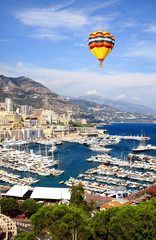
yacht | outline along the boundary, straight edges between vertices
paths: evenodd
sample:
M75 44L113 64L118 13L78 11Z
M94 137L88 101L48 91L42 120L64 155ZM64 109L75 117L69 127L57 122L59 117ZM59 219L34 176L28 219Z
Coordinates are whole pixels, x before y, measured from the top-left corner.
M54 153L58 151L58 149L55 145L51 145L53 146L49 149L49 153L50 152Z
M136 148L133 148L132 151L135 152L140 152L147 151L156 150L156 146L153 146L150 144L146 145L140 145Z
M63 174L64 172L64 170L61 170L53 168L51 169L50 170L50 174L53 176L59 176Z
M90 150L94 151L105 152L110 152L111 149L99 146L98 144L94 144L96 145L92 145L90 146Z

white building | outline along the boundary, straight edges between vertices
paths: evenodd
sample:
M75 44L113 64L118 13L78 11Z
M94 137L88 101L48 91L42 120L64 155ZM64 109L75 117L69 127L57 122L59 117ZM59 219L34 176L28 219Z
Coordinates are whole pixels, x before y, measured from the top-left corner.
M11 98L6 98L5 101L5 111L13 111L13 103Z
M19 111L21 114L30 115L32 114L32 106L26 105L22 105L19 107Z
M54 123L58 123L59 121L59 114L58 114L51 110L43 110L41 114L41 124L46 124L48 122L50 124L52 124L54 121Z
M41 128L24 128L26 129L21 129L24 141L25 140L35 140L44 138L44 136L43 129Z

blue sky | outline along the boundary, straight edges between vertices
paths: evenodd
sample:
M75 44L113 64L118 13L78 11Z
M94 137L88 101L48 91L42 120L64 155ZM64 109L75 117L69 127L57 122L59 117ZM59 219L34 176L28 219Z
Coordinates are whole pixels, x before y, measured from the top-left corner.
M108 98L127 101L146 105L156 109L156 17L155 13L156 9L156 0L98 0L94 1L90 0L26 0L0 0L0 74L13 77L25 76L39 82L60 95L73 96L80 96L93 93ZM113 49L104 61L102 69L99 66L99 62L89 49L87 43L88 38L91 32L98 31L109 31L115 38L115 44Z

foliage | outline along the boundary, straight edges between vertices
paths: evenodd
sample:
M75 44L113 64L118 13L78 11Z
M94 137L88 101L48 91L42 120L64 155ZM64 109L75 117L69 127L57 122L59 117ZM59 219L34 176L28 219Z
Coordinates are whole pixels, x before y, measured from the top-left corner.
M37 238L34 233L35 232L23 232L25 233L20 233L15 236L14 239L15 240L37 240Z
M86 209L89 205L85 203L83 196L84 196L84 190L82 184L74 186L73 184L71 191L71 201L70 206L57 204L53 206L42 206L31 199L25 200L19 208L30 213L35 212L31 217L31 220L34 232L17 234L14 239L17 240L36 240L35 234L41 234L48 231L50 234L53 240L106 240L140 240L144 239L152 240L156 239L156 198L154 198L148 202L143 202L136 206L130 206L130 205L118 207L112 207L105 211L97 212L92 219L90 214L87 214L92 211ZM19 207L18 202L12 198L5 198L0 200L0 204L2 208L3 213L9 215L14 215L14 212L18 211Z
M64 205L62 204L63 205L59 205L43 207L35 214L31 217L31 220L33 225L33 229L34 229L36 233L40 233L45 229L43 228L47 228L50 233L53 239L57 240L72 239L72 237L80 237L76 239L86 240L91 238L92 232L90 220L84 212L83 209L78 208L71 206Z
M156 198L154 198L149 202L143 202L137 206L137 212L136 219L137 227L136 231L137 235L141 238L142 237L145 239L156 239Z
M1 199L0 200L1 210L3 214L8 215L12 217L18 215L19 205L18 201L16 199L12 198L3 198Z
M68 126L75 127L93 127L96 125L92 124L84 124L76 122L76 123L71 120L70 120L68 124L70 125ZM84 118L86 118L85 116ZM78 117L78 116L77 115L77 117Z
M108 210L104 211L98 212L94 215L92 223L93 226L94 238L98 240L101 239L106 240L104 239L108 239L109 233L110 221L113 216L116 215L119 209L117 208L109 208Z
M68 126L75 127L83 127L83 124L81 123L74 123L71 119L68 124L70 125Z
M70 206L73 206L81 208L85 211L86 215L87 213L89 216L94 208L95 204L92 200L90 203L87 203L84 199L84 189L82 184L80 183L77 185L72 185L71 189L71 193Z
M84 199L84 189L82 184L80 182L78 185L74 185L74 183L71 188L71 192L70 205L72 206L76 206L78 207L83 203Z
M130 240L134 239L138 240L147 239L152 239L154 240L156 236L156 210L155 206L156 202L156 199L154 199L150 202L148 202L142 203L137 206L124 206L113 208L111 208L105 211L101 211L101 212L94 215L92 225L93 223L94 235L95 239L98 240L105 240L107 239L112 240L116 239L117 240Z
M136 207L132 206L127 206L120 208L120 210L116 215L111 218L110 222L109 235L113 236L116 239L122 239L129 240L133 239L136 233L137 227L137 222L136 222L134 217L136 214Z
M21 211L26 213L26 215L30 217L30 216L36 212L37 212L37 211L41 206L42 208L42 204L38 204L34 199L26 199L28 200L24 200L22 204L20 205L20 209Z
M31 220L33 227L34 230L36 234L38 234L42 233L42 231L44 228L49 226L49 222L50 220L48 216L49 216L53 208L52 206L46 206L48 207L43 207L39 209L36 213L31 216Z

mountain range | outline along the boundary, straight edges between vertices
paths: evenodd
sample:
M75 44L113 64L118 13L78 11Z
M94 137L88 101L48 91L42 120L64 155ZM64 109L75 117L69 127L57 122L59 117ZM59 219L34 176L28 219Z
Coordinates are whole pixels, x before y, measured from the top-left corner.
M80 97L79 99L73 98L75 99L64 98L55 93L44 86L40 83L33 80L27 77L21 77L13 78L0 75L0 90L1 88L0 97L0 102L4 102L6 98L12 98L15 106L24 105L28 105L37 108L50 109L58 113L66 113L70 111L76 120L86 118L88 123L113 122L155 122L156 120L155 116L150 114L143 114L143 112L149 113L153 111L145 106L139 105L137 106L133 104L128 103L124 103L121 101L113 101L108 99L104 99L96 95L91 95Z
M4 75L0 75L0 87L1 91L0 96L0 102L4 102L5 98L12 98L15 104L18 105L29 105L38 108L51 109L57 112L64 113L62 112L70 111L75 112L79 111L79 108L75 105L61 97L41 84L29 78L25 77L24 76L15 78L3 76Z
M154 109L148 107L148 106L137 104L132 103L119 100L115 100L104 98L100 96L93 94L89 94L91 95L81 96L76 98L72 97L69 98L74 99L85 100L89 101L94 102L100 105L106 105L110 107L115 108L121 111L126 112L136 113L149 114L155 114L156 112Z

